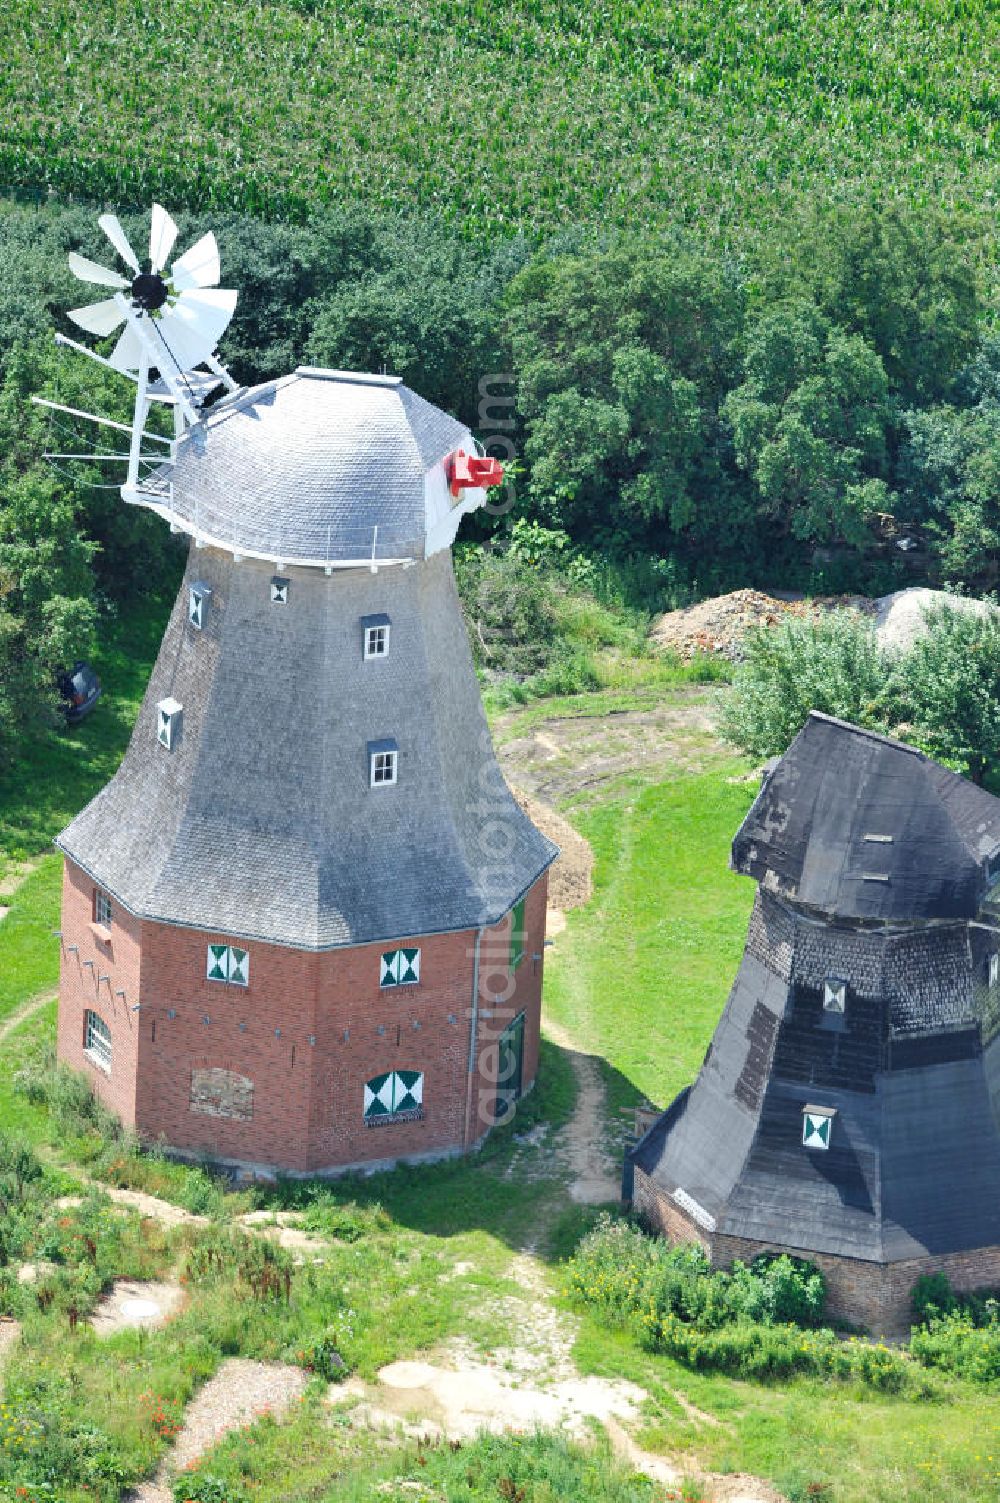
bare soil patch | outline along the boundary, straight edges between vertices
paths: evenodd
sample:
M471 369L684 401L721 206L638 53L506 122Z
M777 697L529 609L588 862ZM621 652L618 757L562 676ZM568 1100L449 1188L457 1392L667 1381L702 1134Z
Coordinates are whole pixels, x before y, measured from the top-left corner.
M153 1328L163 1325L180 1310L185 1298L185 1293L181 1285L174 1281L153 1281L117 1280L109 1293L102 1298L91 1317L91 1324L98 1335L110 1335L119 1330L138 1327Z
M560 854L550 870L548 897L550 907L563 912L584 905L591 897L594 856L590 845L573 827L570 823L547 804L520 789L512 787L511 791L516 801L540 831L560 847Z
M497 756L510 785L521 791L515 796L533 798L551 806L582 797L597 798L615 781L637 772L653 780L702 769L714 758L731 754L717 736L714 690L697 685L673 691L669 701L642 708L614 710L599 716L585 713L527 721L522 734L520 724L538 711L509 712L495 721Z

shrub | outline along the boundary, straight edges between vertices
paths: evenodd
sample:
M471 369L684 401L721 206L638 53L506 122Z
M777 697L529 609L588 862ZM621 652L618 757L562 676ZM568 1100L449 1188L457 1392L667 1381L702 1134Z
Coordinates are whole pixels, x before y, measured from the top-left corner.
M747 634L745 662L738 668L723 712L722 729L729 740L753 756L766 757L783 753L804 724L811 710L818 710L882 732L888 730L890 717L885 701L888 665L878 645L873 625L853 612L844 611L813 617L787 617L773 627L763 627Z
M970 1314L957 1310L951 1313L934 1318L911 1334L910 1353L925 1366L941 1370L976 1383L987 1384L1000 1382L1000 1319L983 1326L978 1325Z

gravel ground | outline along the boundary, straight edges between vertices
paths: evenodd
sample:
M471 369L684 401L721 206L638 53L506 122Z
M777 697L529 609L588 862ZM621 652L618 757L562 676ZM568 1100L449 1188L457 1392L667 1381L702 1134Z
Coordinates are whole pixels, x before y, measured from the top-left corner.
M265 1412L278 1414L288 1409L304 1392L310 1376L298 1367L233 1358L225 1360L216 1373L201 1389L187 1408L185 1419L172 1450L151 1482L146 1483L130 1495L130 1503L172 1503L171 1477L193 1463L227 1433L251 1422Z

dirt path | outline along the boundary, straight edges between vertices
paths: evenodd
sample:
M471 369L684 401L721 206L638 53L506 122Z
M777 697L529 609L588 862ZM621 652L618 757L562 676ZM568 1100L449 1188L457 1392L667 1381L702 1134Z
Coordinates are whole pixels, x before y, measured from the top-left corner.
M160 1466L153 1480L143 1484L130 1495L130 1503L172 1503L171 1478L188 1467L228 1433L267 1413L278 1415L288 1410L304 1393L310 1375L298 1367L232 1358L224 1361L214 1376L205 1383L187 1408L183 1425L171 1451Z
M587 696L580 696L580 713L540 719L534 706L500 715L492 725L497 755L507 780L528 795L555 806L572 799L601 797L609 783L637 771L655 780L681 772L700 771L710 762L733 753L718 740L716 729L715 691L701 685L671 691L668 696L640 708L598 713L588 709Z
M561 1135L572 1177L569 1187L570 1197L578 1204L597 1205L621 1201L621 1175L606 1150L606 1094L597 1059L574 1048L572 1040L564 1030L547 1018L545 1022L545 1034L559 1047L568 1052L577 1087L577 1098L573 1113Z
M0 1025L0 1045L26 1020L56 998L58 993L54 991L47 991L29 999L23 1003L12 1013L7 1016Z

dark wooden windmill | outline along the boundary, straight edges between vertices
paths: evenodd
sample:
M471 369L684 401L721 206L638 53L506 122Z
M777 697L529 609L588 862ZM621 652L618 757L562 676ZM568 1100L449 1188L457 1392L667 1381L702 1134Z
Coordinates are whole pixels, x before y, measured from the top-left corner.
M943 1270L959 1289L1000 1283L1000 800L902 744L815 712L763 785L732 845L732 865L759 884L742 964L699 1076L667 1109L629 1156L635 1207L671 1238L699 1240L718 1266L771 1249L813 1258L827 1276L831 1312L885 1331L906 1325L911 1287L920 1274Z

